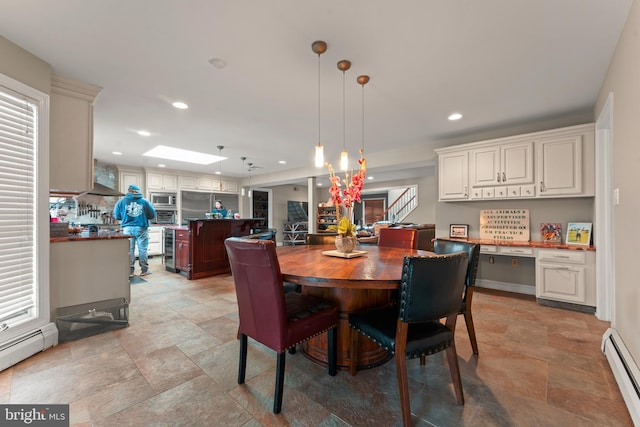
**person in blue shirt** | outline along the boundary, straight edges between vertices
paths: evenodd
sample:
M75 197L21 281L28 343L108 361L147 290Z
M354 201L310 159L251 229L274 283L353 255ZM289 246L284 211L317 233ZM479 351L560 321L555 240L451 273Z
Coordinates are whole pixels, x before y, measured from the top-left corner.
M133 277L135 269L135 246L137 243L138 249L138 257L141 270L141 276L145 276L149 274L148 265L148 233L149 219L155 218L156 212L152 204L143 197L139 186L131 184L128 188L127 194L116 203L113 215L115 219L121 221L122 234L132 236L129 240L130 244L129 252L130 262L130 277Z
M212 209L212 214L220 214L222 218L226 218L227 216L227 209L224 208L221 201L216 199L215 203L213 211Z

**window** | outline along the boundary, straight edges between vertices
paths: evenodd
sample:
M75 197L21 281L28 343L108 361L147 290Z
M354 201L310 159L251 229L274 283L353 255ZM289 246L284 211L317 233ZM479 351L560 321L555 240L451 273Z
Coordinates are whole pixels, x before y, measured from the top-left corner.
M48 274L48 223L44 218L48 209L45 201L48 197L48 151L45 147L48 137L48 96L0 73L0 344L40 326L49 321Z

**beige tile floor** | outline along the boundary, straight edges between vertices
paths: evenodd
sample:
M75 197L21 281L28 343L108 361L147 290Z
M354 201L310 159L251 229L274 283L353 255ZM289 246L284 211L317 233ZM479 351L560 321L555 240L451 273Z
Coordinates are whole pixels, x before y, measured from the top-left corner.
M69 403L72 426L401 426L401 422L394 360L378 368L361 371L354 378L342 371L330 378L324 369L307 360L300 352L287 356L283 411L278 416L271 413L275 371L275 354L250 340L246 384L237 385L237 308L231 275L192 281L165 271L159 257L151 260L152 273L143 284L133 285L129 327L58 345L0 373L0 403ZM606 360L599 349L601 337L608 325L592 315L539 306L532 297L478 289L474 297L474 312L480 355L473 356L462 317L458 323L456 338L466 404L457 406L444 354L430 356L424 368L415 360L409 362L413 424L420 426L633 426Z

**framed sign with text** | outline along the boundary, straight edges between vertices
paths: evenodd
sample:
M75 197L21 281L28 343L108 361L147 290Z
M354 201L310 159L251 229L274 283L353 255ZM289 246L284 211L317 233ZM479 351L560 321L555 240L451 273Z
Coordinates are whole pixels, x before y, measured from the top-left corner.
M529 209L493 209L491 210L481 210L480 215L480 239L511 241L530 241L529 214Z

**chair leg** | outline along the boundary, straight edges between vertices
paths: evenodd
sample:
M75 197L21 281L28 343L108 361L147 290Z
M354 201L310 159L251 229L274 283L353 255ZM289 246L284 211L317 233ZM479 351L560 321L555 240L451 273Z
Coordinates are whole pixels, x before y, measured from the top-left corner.
M469 336L472 348L474 354L479 354L474 325L472 315L469 307L465 310L464 315L465 321Z
M423 366L426 364L426 357L423 355L421 355L420 358L420 365Z
M293 346L288 349L289 354L292 354L290 355L296 354L296 346Z
M359 336L359 332L354 329L350 328L350 374L355 377L357 370L358 348Z
M457 403L464 406L464 398L459 367L457 354L455 346L455 343L452 343L450 347L446 351L447 358L451 375L452 381L454 387Z
M396 367L403 422L403 426L408 427L412 426L410 403L408 384L408 379L406 363L406 343L408 331L408 324L398 320L396 329L395 348Z
M281 412L283 393L285 366L286 351L277 354L276 380L275 387L274 400L273 413L277 414Z
M328 374L331 376L335 376L337 373L337 326L336 326L328 330L327 334L328 344Z
M240 346L239 362L238 379L238 384L243 384L245 380L246 367L247 355L247 335L243 334L239 334Z

